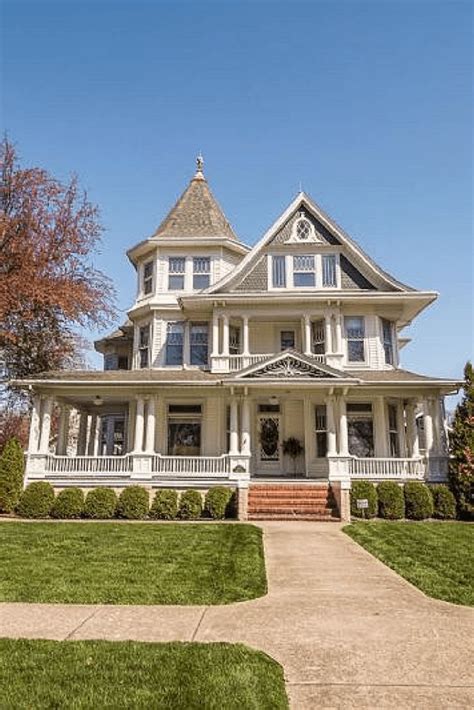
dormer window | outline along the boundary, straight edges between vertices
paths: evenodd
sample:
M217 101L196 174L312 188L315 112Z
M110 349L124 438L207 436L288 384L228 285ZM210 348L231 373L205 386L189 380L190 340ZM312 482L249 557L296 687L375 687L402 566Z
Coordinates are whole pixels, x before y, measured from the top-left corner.
M193 257L193 290L201 290L207 288L210 284L210 257Z
M184 257L170 257L168 261L168 289L171 291L184 290L185 282L185 267L186 261Z
M153 261L148 261L150 262L145 263L143 267L143 294L147 295L153 292Z

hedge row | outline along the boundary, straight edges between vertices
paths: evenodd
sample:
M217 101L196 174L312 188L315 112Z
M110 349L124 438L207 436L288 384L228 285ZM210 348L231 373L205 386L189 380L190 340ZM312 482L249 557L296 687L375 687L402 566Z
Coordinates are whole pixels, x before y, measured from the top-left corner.
M394 520L406 518L414 520L422 520L433 517L441 519L454 519L456 515L456 504L454 496L447 486L442 485L428 486L422 482L412 481L406 483L402 486L393 481L385 481L376 485L367 481L356 481L352 483L351 494L351 512L352 516L371 518L378 516L382 518ZM368 508L360 510L357 506L357 499L366 499L368 503Z
M146 518L166 520L180 519L185 520L193 520L205 517L212 519L222 519L226 517L235 517L234 492L229 488L218 486L209 489L204 497L198 490L186 490L180 496L175 489L161 489L157 491L150 506L149 494L147 490L139 486L131 486L123 490L119 496L111 488L98 488L90 490L85 497L81 489L74 487L60 491L56 497L52 486L48 482L36 481L28 485L21 495L15 511L23 518L47 518L66 519L85 518L99 520L118 518L132 520L141 520Z

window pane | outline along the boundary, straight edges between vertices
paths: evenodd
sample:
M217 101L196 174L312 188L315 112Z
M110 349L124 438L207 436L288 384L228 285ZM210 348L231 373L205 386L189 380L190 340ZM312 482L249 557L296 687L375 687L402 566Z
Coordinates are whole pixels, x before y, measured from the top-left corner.
M181 365L183 362L183 323L168 323L167 329L166 352L166 365Z
M210 278L209 274L193 274L193 290L200 290L204 289L208 287L210 283Z
M176 456L193 456L200 455L201 441L201 422L169 421L168 426L168 454Z
M385 358L385 363L393 365L394 360L393 345L393 325L391 321L382 318L383 343Z
M193 274L210 274L210 257L193 257Z
M325 354L325 324L323 320L319 320L312 323L312 330L313 352L315 354Z
M323 458L327 456L327 432L316 432L316 445L317 451L316 456L319 458Z
M323 286L327 287L331 287L336 286L336 259L335 255L323 255L322 260L322 278Z
M148 348L144 349L140 349L139 354L140 364L140 368L147 368L149 363L149 352Z
M196 365L207 365L208 361L208 324L193 324L191 327L190 346L191 344L191 364Z
M344 320L345 322L345 326L346 334L348 338L364 338L364 318L356 316L346 316Z
M144 347L148 347L149 343L149 325L142 327L139 330L139 346L140 348Z
M235 326L229 326L229 351L231 355L240 354L240 328Z
M362 419L348 418L348 431L349 453L360 458L373 457L374 453L373 421L369 419Z
M294 271L305 271L307 272L314 271L314 255L304 255L300 256L293 256L293 265Z
M184 275L180 276L181 275L169 275L168 282L168 289L171 290L183 290L184 288Z
M314 273L298 273L294 272L294 287L315 287L315 277Z
M282 288L286 287L286 271L285 256L273 256L272 261L273 270L272 273L272 283L273 287L278 288Z
M354 362L363 362L365 358L364 353L364 342L361 340L352 340L348 342L348 357L349 361Z
M281 331L280 336L281 350L290 349L294 349L295 345L295 335L294 331Z
M184 274L185 270L185 257L169 257L169 273L179 274Z

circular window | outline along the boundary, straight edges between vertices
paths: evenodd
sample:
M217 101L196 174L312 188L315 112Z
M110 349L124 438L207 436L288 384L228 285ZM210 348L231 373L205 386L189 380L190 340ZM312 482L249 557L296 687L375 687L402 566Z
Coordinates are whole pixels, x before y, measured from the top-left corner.
M306 219L300 219L297 224L296 229L296 234L298 238L302 240L306 240L310 237L311 233L311 226L310 222Z

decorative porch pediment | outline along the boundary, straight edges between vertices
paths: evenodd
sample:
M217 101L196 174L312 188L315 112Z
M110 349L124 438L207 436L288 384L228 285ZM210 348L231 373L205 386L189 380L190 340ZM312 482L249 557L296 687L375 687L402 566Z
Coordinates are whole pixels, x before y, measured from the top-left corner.
M288 350L256 365L253 365L240 372L237 376L238 379L252 379L256 378L261 379L326 379L347 379L351 377L348 374L321 363L310 357L304 356L292 350Z

